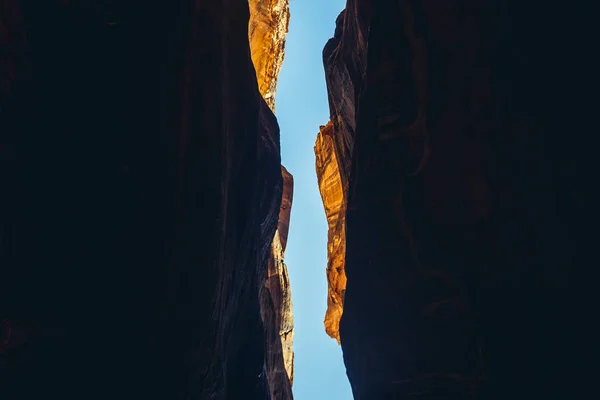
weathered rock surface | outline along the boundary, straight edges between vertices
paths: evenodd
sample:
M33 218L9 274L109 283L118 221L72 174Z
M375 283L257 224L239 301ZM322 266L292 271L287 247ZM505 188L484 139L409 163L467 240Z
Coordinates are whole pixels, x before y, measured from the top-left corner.
M267 348L266 371L272 399L292 399L291 385L293 381L293 364L294 358L293 347L294 325L292 309L292 300L288 272L284 261L284 257L287 240L293 195L293 176L282 166L283 186L283 192L279 216L278 228L275 234L271 250L271 256L268 263L267 279L261 294L261 302L262 316L265 326Z
M356 399L567 399L580 389L584 366L577 354L594 341L585 341L573 314L585 303L571 304L574 268L583 268L579 259L585 230L584 191L588 184L581 178L582 155L577 132L585 131L590 119L581 100L585 61L574 62L573 54L585 55L591 39L577 28L582 22L569 8L536 1L450 0L348 0L345 12L339 16L335 34L323 51L330 103L331 123L320 132L316 147L319 182L330 226L329 262L330 298L342 291L330 268L339 264L335 249L344 247L347 284L339 330L347 372ZM333 246L345 230L335 226L345 219L346 241ZM333 217L346 204L345 215ZM329 314L337 318L339 308Z
M345 220L347 193L342 185L340 169L344 167L339 165L334 140L333 124L329 122L326 126L321 127L315 146L316 166L318 181L328 223L328 263L327 268L328 292L328 305L324 322L327 334L339 342L339 324L343 309L343 302L346 284L344 265L346 251Z
M293 399L291 388L293 377L293 319L290 287L287 267L284 262L284 255L288 232L293 193L293 177L282 165L283 191L278 226L274 236L267 267L265 284L261 294L261 314L265 327L266 351L265 370L272 399ZM288 29L290 15L289 10L289 0L250 0L249 38L251 54L256 73L260 93L273 112L275 111L275 95L278 76L284 59L285 39Z
M272 392L264 368L275 356L268 353L259 300L277 223L282 195L278 126L271 110L262 98L251 59L248 35L249 7L245 0L206 1L112 2L7 0L0 2L0 314L0 399L36 398L269 399Z
M284 59L285 40L288 30L290 17L289 6L289 0L249 0L250 12L249 32L252 60L255 67L260 91L270 108L274 111L275 107L275 96L278 76Z

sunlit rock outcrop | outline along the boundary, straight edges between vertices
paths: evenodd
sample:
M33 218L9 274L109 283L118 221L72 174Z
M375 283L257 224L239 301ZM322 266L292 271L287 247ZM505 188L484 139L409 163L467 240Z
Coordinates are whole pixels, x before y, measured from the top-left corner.
M289 6L289 0L249 0L250 10L249 35L250 39L251 55L256 71L260 92L271 109L275 110L275 96L278 76L284 60L285 39L288 31L290 17Z
M590 179L583 179L583 136L594 123L584 93L595 73L586 68L593 37L580 30L586 10L539 1L449 0L348 0L345 12L339 16L335 33L323 52L330 107L330 123L320 130L316 147L318 179L330 228L328 276L330 287L329 317L333 322L341 310L330 299L342 296L343 306L339 332L347 373L356 399L551 399L567 399L582 391L586 365L577 354L586 354L596 339L585 340L579 312L586 302L573 301L575 276L591 276L581 259L589 208L584 211ZM330 269L342 264L347 278L345 296ZM335 253L345 247L344 256Z
M346 278L344 268L344 264L346 249L345 226L346 194L342 185L339 166L337 159L333 135L333 125L330 121L326 126L322 126L318 135L314 149L316 158L316 169L319 187L328 223L328 242L327 247L328 253L327 276L328 286L327 309L324 323L327 334L339 342L339 324L343 311L343 302L346 284Z
M344 11L337 17L334 37L329 40L323 51L326 81L328 86L330 113L330 121L320 129L315 146L316 170L321 194L329 226L327 278L328 282L328 306L324 322L327 334L340 342L339 323L342 316L346 285L345 263L346 251L346 216L352 148L354 142L355 120L355 88L346 64L336 61L342 58L342 31Z

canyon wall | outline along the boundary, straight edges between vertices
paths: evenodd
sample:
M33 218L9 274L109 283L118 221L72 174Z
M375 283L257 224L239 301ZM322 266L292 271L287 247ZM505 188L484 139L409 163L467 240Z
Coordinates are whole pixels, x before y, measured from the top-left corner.
M283 184L283 194L280 210L278 226L273 242L267 268L267 279L261 294L261 303L262 315L265 325L267 349L266 368L266 373L271 391L271 399L292 399L291 385L293 381L293 367L294 355L292 347L293 343L294 331L290 285L287 268L284 262L284 256L286 247L293 193L293 176L282 166Z
M588 75L585 62L575 62L575 53L584 59L591 36L581 33L583 24L574 9L537 1L451 0L348 0L345 11L340 14L334 35L323 52L330 107L330 122L320 130L315 149L319 184L329 224L329 307L325 322L328 334L340 338L348 375L355 399L569 399L582 389L583 363L577 360L594 341L586 341L577 318L584 301L575 308L573 270L585 267L580 261L586 216L579 135L587 129L590 114L581 98Z
M249 4L244 0L125 2L4 0L0 4L0 303L0 399L59 398L269 399L277 389L267 370L275 362L291 368L289 338L284 338L285 349L277 350L266 338L281 327L279 312L288 311L287 305L275 309L266 319L259 300L265 284L272 295L272 280L264 281L271 266L283 188L279 151L279 131L274 115L260 93L248 39ZM289 391L289 382L278 376L284 394ZM281 287L283 300L290 295Z
M251 55L256 71L260 91L270 108L274 111L277 80L284 60L285 38L288 32L290 16L289 7L289 0L249 0L250 10L249 32Z
M328 223L328 262L326 271L328 284L327 309L324 322L326 333L340 343L339 330L339 324L343 311L343 302L346 285L346 278L344 269L346 249L346 231L345 224L346 198L347 194L342 183L339 163L336 155L335 136L333 125L330 121L327 125L321 126L315 146L316 166L319 188L323 202Z
M270 392L272 399L293 399L291 388L293 377L293 341L294 331L290 284L284 256L288 233L293 194L293 176L282 166L283 187L278 226L274 236L268 261L265 284L260 294L261 306L261 315L265 325L266 347L265 373L269 384ZM259 91L272 111L275 112L275 94L278 76L284 60L285 40L290 20L289 0L250 0L249 40L252 60L255 67Z

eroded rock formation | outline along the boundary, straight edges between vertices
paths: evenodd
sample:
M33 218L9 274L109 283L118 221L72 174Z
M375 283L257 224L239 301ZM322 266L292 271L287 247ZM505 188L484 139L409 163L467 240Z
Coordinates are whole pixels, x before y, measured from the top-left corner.
M338 18L336 32L323 51L332 119L317 138L317 173L330 227L328 275L331 299L343 298L343 312L339 328L345 363L355 399L445 399L572 398L582 385L574 383L585 367L575 359L585 343L572 315L571 271L580 265L577 243L583 240L584 190L578 141L566 138L585 128L588 114L580 111L582 86L571 82L584 73L571 56L558 57L558 43L568 43L585 55L589 36L580 34L568 9L537 1L449 0L348 0L346 10ZM347 282L345 297L332 269L345 263ZM341 310L330 306L328 317L333 321ZM345 246L345 258L335 253ZM343 236L345 218L345 244L336 241Z
M256 70L260 91L270 108L274 111L275 105L275 96L278 76L284 60L285 38L288 32L290 16L289 7L289 0L249 0L250 12L249 33L252 59Z
M112 2L7 0L0 2L0 320L0 399L53 398L268 399L272 391L265 367L275 357L267 346L259 299L277 225L282 195L278 126L271 110L262 98L251 59L248 35L249 7L245 0L206 1Z
M291 388L293 377L293 319L290 287L287 267L284 262L284 255L288 232L293 193L293 177L282 165L283 190L278 227L274 236L267 268L264 289L261 293L261 315L265 325L266 339L266 351L265 370L272 399L293 399ZM249 39L252 59L254 64L260 93L273 112L275 108L275 94L278 76L284 59L285 39L288 29L290 15L289 10L289 0L250 0Z
M340 170L340 166L337 160L333 126L330 121L326 126L321 127L315 146L316 166L319 187L328 223L328 263L326 272L328 283L327 309L324 323L327 334L339 342L339 324L343 309L343 302L346 284L346 278L344 268L346 249L346 237L345 218L347 194L342 184Z
M291 385L293 381L293 365L294 357L293 348L294 324L293 320L291 292L287 268L284 262L284 257L287 240L293 195L293 176L282 166L283 186L283 192L280 210L278 226L273 242L267 270L267 279L261 294L262 317L265 325L267 349L266 372L271 392L272 399L292 399Z

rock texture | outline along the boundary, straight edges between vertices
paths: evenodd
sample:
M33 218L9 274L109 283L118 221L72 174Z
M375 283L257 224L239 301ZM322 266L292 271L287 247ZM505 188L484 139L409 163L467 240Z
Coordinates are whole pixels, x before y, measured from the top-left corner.
M328 335L340 342L339 331L339 324L343 311L343 302L346 285L346 277L344 269L346 250L346 236L345 217L347 201L347 190L342 184L340 169L344 167L339 164L336 154L335 137L333 124L329 122L326 126L322 126L318 135L315 148L317 177L328 223L328 262L327 269L328 291L328 305L324 322L325 328Z
M283 186L280 165L278 123L262 98L251 59L248 37L249 6L245 0L201 1L117 2L82 0L7 0L0 2L0 291L0 399L60 398L67 399L147 398L168 399L271 399L265 366L275 358L267 347L259 299L277 225Z
M293 319L290 287L287 268L284 262L284 255L289 225L293 193L293 177L282 165L283 191L278 226L274 236L267 268L265 285L261 295L261 315L265 325L266 343L266 356L265 369L272 399L293 399L291 388L293 377ZM249 40L252 60L255 67L259 90L271 110L275 111L275 94L278 76L284 59L285 39L288 29L290 15L289 10L289 0L250 0Z
M270 108L274 111L275 107L275 95L278 76L284 60L285 38L288 32L290 16L289 7L289 0L249 0L250 12L249 33L252 59L256 70L260 91Z
M591 124L590 111L579 99L591 74L583 60L575 62L574 53L584 58L591 44L574 9L538 1L450 0L348 0L345 11L338 17L336 32L323 51L332 119L317 138L317 173L330 227L328 272L331 304L328 317L333 323L340 313L339 298L344 300L339 330L347 372L356 399L568 399L582 389L583 363L576 359L595 341L587 340L576 315L586 302L574 302L574 269L581 276L584 233L586 181L582 176L582 149L575 138ZM348 278L344 297L340 278L344 270ZM328 326L328 333L335 336L336 328ZM336 254L345 246L345 258Z
M287 268L284 262L284 257L287 240L293 195L293 176L282 166L283 186L283 192L279 216L278 228L275 234L271 250L271 256L268 263L267 279L261 294L262 317L265 325L267 349L266 372L272 399L292 399L291 385L293 381L293 367L294 355L292 346L294 333L291 292Z

